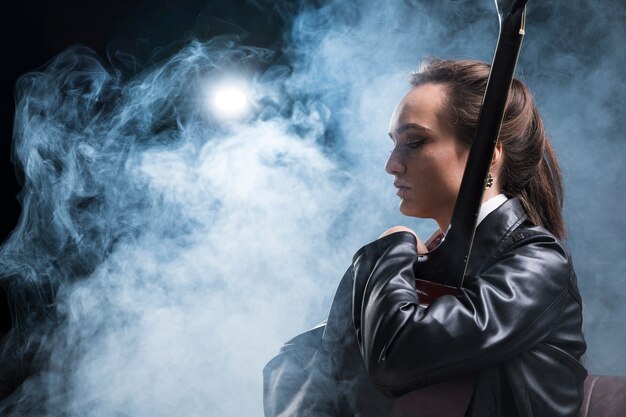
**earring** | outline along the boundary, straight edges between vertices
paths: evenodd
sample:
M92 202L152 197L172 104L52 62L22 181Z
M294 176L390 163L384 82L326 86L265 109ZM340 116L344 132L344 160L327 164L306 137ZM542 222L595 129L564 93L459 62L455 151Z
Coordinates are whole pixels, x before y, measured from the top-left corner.
M488 173L488 176L486 182L485 189L486 189L490 188L493 184L493 178L491 174L492 173Z

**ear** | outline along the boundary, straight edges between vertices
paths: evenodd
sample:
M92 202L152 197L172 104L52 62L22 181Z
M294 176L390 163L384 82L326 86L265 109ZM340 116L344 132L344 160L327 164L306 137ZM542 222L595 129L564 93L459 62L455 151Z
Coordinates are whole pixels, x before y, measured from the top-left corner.
M502 144L500 140L498 140L495 147L493 156L490 167L490 171L495 175L499 173L501 165L503 161L503 151Z

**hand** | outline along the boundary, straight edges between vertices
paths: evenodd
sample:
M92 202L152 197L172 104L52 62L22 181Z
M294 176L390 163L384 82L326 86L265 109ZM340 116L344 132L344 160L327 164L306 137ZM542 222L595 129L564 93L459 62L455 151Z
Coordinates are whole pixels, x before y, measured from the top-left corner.
M429 252L426 246L413 230L407 227L403 226L395 226L382 233L379 237L379 239L388 235L399 232L408 232L414 235L416 239L417 243L416 244L418 254L423 254Z

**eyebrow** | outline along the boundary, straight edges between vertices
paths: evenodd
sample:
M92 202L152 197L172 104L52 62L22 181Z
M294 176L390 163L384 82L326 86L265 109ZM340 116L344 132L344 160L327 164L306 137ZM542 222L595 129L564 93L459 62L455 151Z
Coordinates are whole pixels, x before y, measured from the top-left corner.
M423 131L428 133L432 133L432 130L425 127L416 123L407 123L400 126L396 129L396 134L401 134L408 130L413 129L415 129ZM393 139L392 134L393 133L389 132L389 136Z

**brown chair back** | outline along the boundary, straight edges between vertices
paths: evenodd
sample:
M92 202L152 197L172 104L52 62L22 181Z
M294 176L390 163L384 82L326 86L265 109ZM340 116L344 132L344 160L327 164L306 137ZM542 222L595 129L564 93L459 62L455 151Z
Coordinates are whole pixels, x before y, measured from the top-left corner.
M585 391L582 405L580 411L580 417L622 417L626 416L626 376L613 376L589 375L585 381L584 386Z

